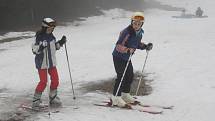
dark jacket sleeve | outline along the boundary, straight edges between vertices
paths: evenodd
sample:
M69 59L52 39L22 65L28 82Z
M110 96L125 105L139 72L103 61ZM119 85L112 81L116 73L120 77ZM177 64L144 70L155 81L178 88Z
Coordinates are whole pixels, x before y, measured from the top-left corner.
M122 31L119 36L118 40L116 44L116 50L121 53L127 53L128 49L126 46L126 44L130 35L126 29Z
M140 42L138 46L138 50L139 49L143 50L146 49L147 45L141 42Z
M35 40L32 45L32 50L33 54L39 54L43 51L44 47L40 45L41 41L41 36L39 35L37 35Z

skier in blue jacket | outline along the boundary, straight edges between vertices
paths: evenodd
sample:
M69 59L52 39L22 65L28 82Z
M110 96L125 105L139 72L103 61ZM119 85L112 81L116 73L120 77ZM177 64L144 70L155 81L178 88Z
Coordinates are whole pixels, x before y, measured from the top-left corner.
M39 74L40 80L35 90L32 107L35 110L39 110L39 105L40 107L42 93L43 93L46 87L48 79L48 74L50 75L51 83L50 85L49 100L50 105L55 106L60 106L61 104L60 98L58 97L57 92L57 88L59 84L59 79L57 70L56 65L56 50L59 50L66 42L66 38L64 35L61 40L57 41L52 32L53 32L56 25L56 21L51 18L44 18L42 22L42 28L36 34L36 38L32 46L32 51L34 55L35 53L35 64Z
M123 79L122 82L121 86L119 87L120 82L127 63L129 60L130 55L134 54L135 50L138 49L144 50L145 49L148 51L152 49L153 44L151 43L146 44L142 42L141 41L143 33L144 35L144 31L141 27L143 26L144 22L144 14L141 12L135 12L131 18L131 24L123 30L121 32L115 47L112 54L113 55L113 59L115 70L117 74L117 79L116 77L112 98L111 96L112 105L118 106L120 107L124 107L129 103L134 103L135 99L131 96L129 92L130 92L131 84L133 80L133 74L134 76L132 63L130 60L127 70Z

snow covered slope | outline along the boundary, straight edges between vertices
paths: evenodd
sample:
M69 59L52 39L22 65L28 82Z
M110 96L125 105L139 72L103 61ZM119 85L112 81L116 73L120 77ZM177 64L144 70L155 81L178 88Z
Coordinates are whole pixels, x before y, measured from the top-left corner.
M151 42L154 44L154 48L150 52L145 71L148 75L147 78L155 80L151 84L153 88L153 93L147 96L137 97L147 104L168 105L175 105L174 109L170 111L166 111L161 115L152 115L136 111L112 109L112 108L95 107L92 103L100 101L107 100L110 95L106 93L94 92L84 94L76 90L77 100L74 102L71 89L64 48L59 51L57 55L58 63L58 67L61 83L59 89L61 97L65 107L60 109L60 113L52 113L50 119L46 113L35 114L27 120L48 121L46 120L59 121L140 121L146 120L155 121L211 121L214 119L215 105L215 83L214 81L215 77L214 72L215 58L214 53L215 49L214 24L215 16L213 7L215 2L211 0L199 1L201 0L192 0L188 1L184 0L162 0L163 4L186 8L189 12L193 13L198 6L201 6L208 18L179 19L171 17L182 14L178 11L165 11L157 9L149 9L145 11L145 15L146 21L143 27L145 31L143 39L146 43ZM54 33L59 40L63 34L68 37L67 47L68 47L74 85L76 89L82 84L108 78L115 76L111 54L120 31L130 23L129 16L133 13L115 9L104 13L106 13L102 16L98 16L86 18L86 21L79 22L80 26L69 25L66 27L57 27ZM31 100L34 89L38 81L37 71L35 70L33 56L31 52L31 39L25 39L9 43L0 44L0 82L0 105L5 108L0 109L1 117L5 116L5 110L13 103L17 105L16 100ZM146 55L145 51L137 51L133 59L134 69L141 71L144 60ZM74 106L78 106L80 109L73 109ZM43 98L46 102L46 92ZM5 102L12 99L12 101L5 104ZM2 47L5 51L1 51Z

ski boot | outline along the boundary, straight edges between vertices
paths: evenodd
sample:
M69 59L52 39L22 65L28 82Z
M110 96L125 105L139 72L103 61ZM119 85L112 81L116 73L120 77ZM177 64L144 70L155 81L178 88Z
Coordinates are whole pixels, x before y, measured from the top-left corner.
M122 94L122 98L126 103L131 104L136 104L134 105L141 103L134 98L128 93L123 93L122 91L121 96Z
M32 104L32 109L36 111L39 111L40 109L40 103L42 102L41 99L42 92L37 92L35 91Z
M50 90L49 97L49 103L51 107L61 107L62 105L62 104L59 97L57 95L57 89L53 89L55 90Z
M120 97L122 96L115 96L113 94L111 98L112 106L115 106L123 108L132 108Z

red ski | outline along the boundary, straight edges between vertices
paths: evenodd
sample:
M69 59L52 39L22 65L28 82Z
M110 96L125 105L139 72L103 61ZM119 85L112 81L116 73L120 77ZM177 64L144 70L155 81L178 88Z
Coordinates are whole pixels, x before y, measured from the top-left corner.
M32 111L39 112L48 112L49 108L49 106L47 105L41 105L39 106L39 110L37 110L33 108L31 108L33 107L25 104L22 104L18 107L24 110Z
M156 108L167 109L171 110L175 107L173 106L168 106L154 105L142 104L138 101L133 102L135 103L130 103L130 105L138 105L142 107L149 107ZM110 104L112 103L109 101L103 101L103 103L109 103L107 104L111 103Z
M108 107L113 108L118 108L132 110L138 110L138 111L147 113L152 114L161 114L164 112L162 111L158 111L152 110L148 108L144 108L140 106L141 107L136 107L135 105L127 104L125 105L127 106L123 107L112 106L112 103L110 102L105 102L102 104L93 104L96 106Z
M27 111L40 112L46 112L57 113L60 111L55 109L53 112L52 110L51 106L50 108L48 104L42 104L39 106L39 110L33 109L32 106L27 105L23 104L22 104L18 107L20 108Z

